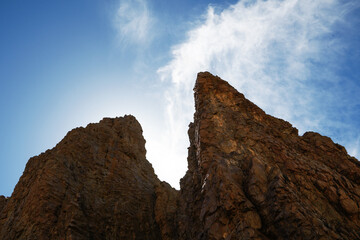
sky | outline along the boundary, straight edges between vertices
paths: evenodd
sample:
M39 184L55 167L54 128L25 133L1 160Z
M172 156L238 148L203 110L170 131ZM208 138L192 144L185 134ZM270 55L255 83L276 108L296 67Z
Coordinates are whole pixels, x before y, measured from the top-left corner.
M315 131L346 147L349 155L360 158L360 33L360 2L356 0L267 0L221 1L201 0L197 1L151 0L81 0L73 1L17 0L0 2L0 195L10 196L29 159L53 147L73 128L100 121L104 117L114 117L132 113L143 127L143 134L146 140L147 158L152 164L158 177L178 189L180 179L187 171L188 124L192 121L194 111L193 88L198 71L209 71L227 81L267 113L290 122L302 134L307 131Z

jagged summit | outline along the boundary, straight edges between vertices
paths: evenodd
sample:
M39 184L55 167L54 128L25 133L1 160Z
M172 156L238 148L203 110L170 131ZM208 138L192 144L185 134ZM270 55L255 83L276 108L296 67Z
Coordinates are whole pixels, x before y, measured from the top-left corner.
M154 217L155 195L155 189L160 183L155 174L151 165L145 158L145 141L142 135L142 128L133 115L114 119L106 118L95 124L90 124L85 128L78 128L70 131L62 141L54 148L38 156L30 159L23 174L15 188L14 192L0 214L0 239L132 239L135 230L137 239L160 239L160 231Z
M190 142L187 173L181 180L181 191L176 191L168 184L158 180L150 164L145 157L145 143L140 125L132 115L114 119L104 119L99 123L73 130L53 149L30 160L10 199L0 198L0 239L179 239L183 240L198 239L360 239L360 163L354 158L349 156L344 148L328 138L312 132L299 136L296 128L286 121L270 116L238 92L225 81L207 72L198 74L195 86L195 107L194 122L190 124L189 133Z
M190 127L189 134L191 141L188 160L189 170L181 182L181 209L186 209L184 224L180 226L182 239L344 239L359 239L360 166L358 161L348 155L342 146L334 143L329 138L310 132L301 137L289 122L270 116L246 99L226 82L208 73L199 73L195 88L195 108L194 122Z

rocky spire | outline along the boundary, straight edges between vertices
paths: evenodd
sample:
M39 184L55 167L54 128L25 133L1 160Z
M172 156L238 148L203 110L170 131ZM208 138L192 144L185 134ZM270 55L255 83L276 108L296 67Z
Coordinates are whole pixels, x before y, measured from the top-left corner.
M359 214L360 192L360 164L356 159L349 156L343 147L332 142L330 138L310 132L298 137L298 131L287 122L268 115L254 104L249 101L226 82L207 72L198 74L195 89L195 101L196 111L189 132L191 144L188 157L189 169L186 175L181 181L180 211L185 210L179 217L180 239L360 239L360 221Z

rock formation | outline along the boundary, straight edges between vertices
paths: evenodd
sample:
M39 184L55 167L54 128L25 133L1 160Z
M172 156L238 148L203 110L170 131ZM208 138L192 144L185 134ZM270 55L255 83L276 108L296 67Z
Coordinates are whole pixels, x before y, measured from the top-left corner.
M155 193L156 187L161 188L160 182L155 175L151 165L145 158L145 141L142 135L142 128L133 116L125 116L124 118L104 119L99 124L90 124L85 128L80 128L70 131L67 135L54 149L47 151L39 156L30 159L23 174L15 188L14 192L0 215L0 239L160 239L160 229L155 219L154 209L156 197Z
M208 73L199 73L195 87L195 103L196 111L189 132L191 144L189 149L188 166L189 170L181 181L181 192L179 200L179 239L360 239L360 164L356 159L349 156L343 147L332 142L330 138L310 132L298 137L298 131L287 122L270 116L246 99L226 82Z
M360 239L360 162L348 155L345 149L328 138L312 132L299 136L298 131L287 122L268 115L223 80L206 72L199 73L195 87L195 107L194 122L190 124L189 133L190 142L187 173L181 181L181 191L174 190L169 184L159 181L145 155L145 145L140 124L131 116L113 119L105 118L97 124L90 124L85 128L74 129L54 148L30 160L10 199L0 197L0 239L162 239L166 240L215 239Z

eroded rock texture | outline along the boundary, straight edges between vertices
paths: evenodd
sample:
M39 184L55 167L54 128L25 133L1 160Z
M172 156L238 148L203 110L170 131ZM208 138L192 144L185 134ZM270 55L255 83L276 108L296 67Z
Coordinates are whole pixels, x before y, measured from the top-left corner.
M332 142L330 138L311 132L298 137L298 131L287 122L267 115L223 80L206 72L198 75L195 88L195 99L196 111L188 132L190 140L187 173L181 181L181 190L177 191L165 182L159 181L145 155L145 143L140 125L132 115L113 119L105 118L99 123L72 130L55 148L29 160L25 170L10 199L0 196L0 239L122 239L175 240L296 239L360 239L360 164L356 159L349 156L343 147Z
M193 122L190 126L189 134L191 143L188 160L189 170L181 181L181 191L179 203L179 227L180 239L350 239L360 239L360 221L359 214L360 192L360 166L358 161L348 155L343 147L332 142L330 138L310 132L298 137L298 131L287 122L270 116L246 99L226 82L208 73L199 73L195 88L195 99L196 111Z
M30 159L22 176L0 217L0 239L161 239L161 233L160 228L155 219L155 203L156 197L155 190L161 193L162 189L150 163L145 158L145 141L142 136L142 128L133 116L125 116L124 118L104 119L99 124L90 124L85 128L73 129L54 149L49 150L37 157ZM168 191L174 190L169 187Z
M4 208L6 204L8 199L1 195L0 196L0 214L3 208Z

